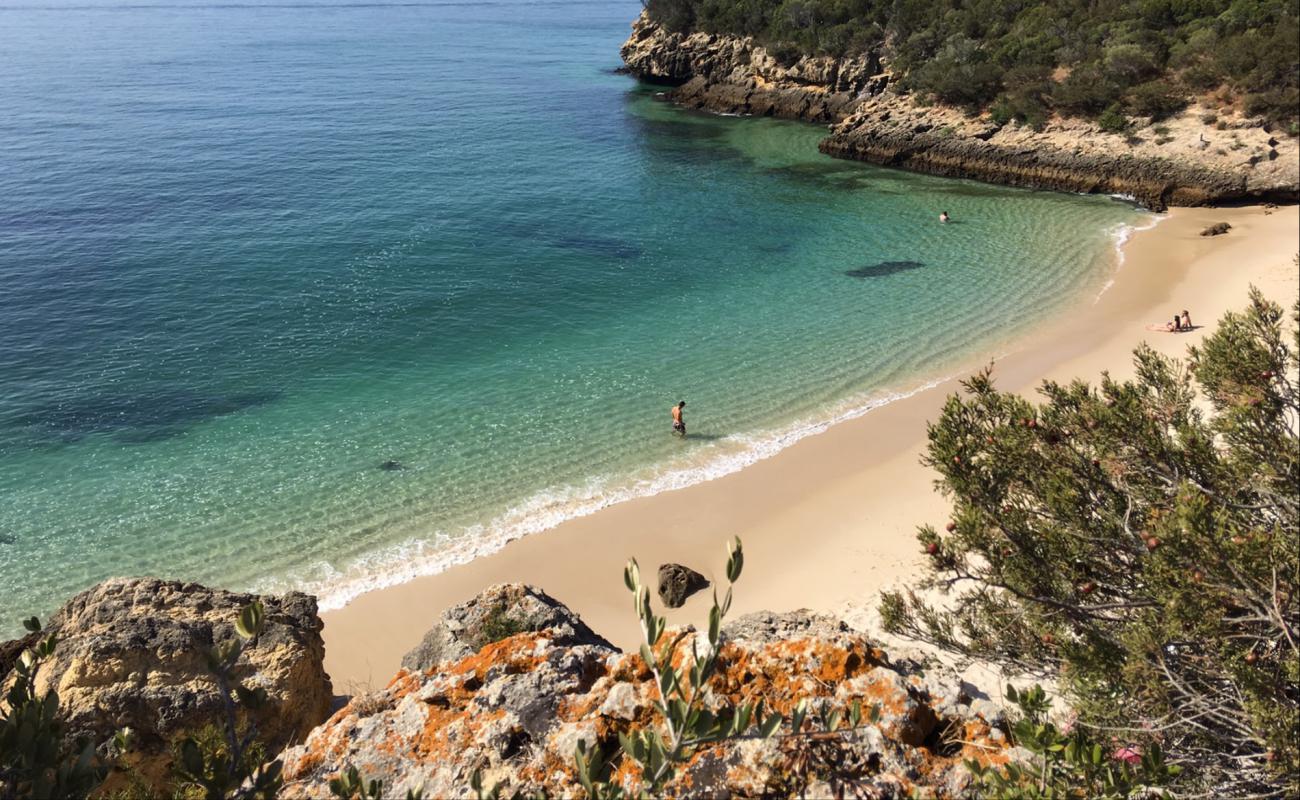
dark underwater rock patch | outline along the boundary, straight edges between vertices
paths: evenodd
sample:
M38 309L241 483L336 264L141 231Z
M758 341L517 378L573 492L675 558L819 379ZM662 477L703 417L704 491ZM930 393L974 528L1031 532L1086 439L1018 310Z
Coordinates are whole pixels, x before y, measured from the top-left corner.
M901 261L885 261L844 271L846 276L862 279L878 277L919 269L926 265L922 262L903 260Z
M264 391L233 393L205 393L184 388L129 395L102 395L36 408L18 418L18 423L53 440L72 443L97 434L111 435L118 441L134 444L151 442L173 437L206 420L236 413L273 402L280 396L278 391Z

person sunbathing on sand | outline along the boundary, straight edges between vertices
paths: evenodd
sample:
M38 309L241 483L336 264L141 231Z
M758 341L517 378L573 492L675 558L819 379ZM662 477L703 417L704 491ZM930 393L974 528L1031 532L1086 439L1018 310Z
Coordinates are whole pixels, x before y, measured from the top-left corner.
M1184 310L1181 315L1176 313L1171 322L1151 324L1147 326L1148 330L1159 332L1183 332L1192 330L1189 312Z

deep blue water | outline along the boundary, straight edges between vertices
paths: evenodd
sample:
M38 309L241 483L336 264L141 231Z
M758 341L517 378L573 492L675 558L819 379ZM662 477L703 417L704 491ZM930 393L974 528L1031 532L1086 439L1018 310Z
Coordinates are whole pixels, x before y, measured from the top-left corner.
M1121 202L942 181L828 159L815 151L822 128L794 123L704 116L672 108L613 68L639 3L618 2L298 3L0 6L0 498L0 633L107 575L148 573L265 590L306 586L335 604L362 587L415 574L611 501L719 475L773 451L812 427L913 387L995 347L1107 279L1115 228L1140 216ZM692 437L684 442L667 435L668 405L686 397ZM934 222L946 208L958 223Z

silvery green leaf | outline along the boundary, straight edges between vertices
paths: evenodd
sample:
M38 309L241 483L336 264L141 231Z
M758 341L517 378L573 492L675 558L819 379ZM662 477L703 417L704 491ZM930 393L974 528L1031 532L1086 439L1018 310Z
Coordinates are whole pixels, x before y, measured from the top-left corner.
M783 722L783 718L781 714L777 713L773 713L764 720L760 726L759 734L763 738L768 738L773 735Z

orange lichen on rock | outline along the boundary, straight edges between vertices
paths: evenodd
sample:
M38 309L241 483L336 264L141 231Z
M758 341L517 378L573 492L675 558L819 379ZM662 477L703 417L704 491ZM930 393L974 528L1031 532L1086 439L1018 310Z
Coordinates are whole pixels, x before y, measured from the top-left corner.
M286 797L328 796L328 779L346 765L385 782L385 791L401 797L409 788L434 797L466 795L470 774L479 769L486 785L502 782L508 793L545 791L554 797L579 795L574 757L578 744L616 754L620 735L651 729L668 735L654 703L661 698L651 673L638 654L624 654L602 644L559 644L544 631L523 633L486 645L476 653L429 670L400 673L383 691L355 700L285 755ZM686 797L756 795L791 786L801 752L829 752L826 769L839 770L888 794L916 784L936 788L941 796L970 783L961 760L972 757L989 764L1004 758L1005 742L963 702L960 680L938 673L923 678L894 665L863 635L796 614L770 617L723 642L704 702L714 708L762 700L766 709L788 713L802 700L828 704L843 714L856 703L864 712L860 725L850 733L821 733L815 714L797 737L787 726L776 738L741 737L688 751L665 795ZM685 674L708 647L694 631L669 632L661 647L675 642L671 663ZM643 787L640 767L626 756L610 763L611 778L633 792Z

